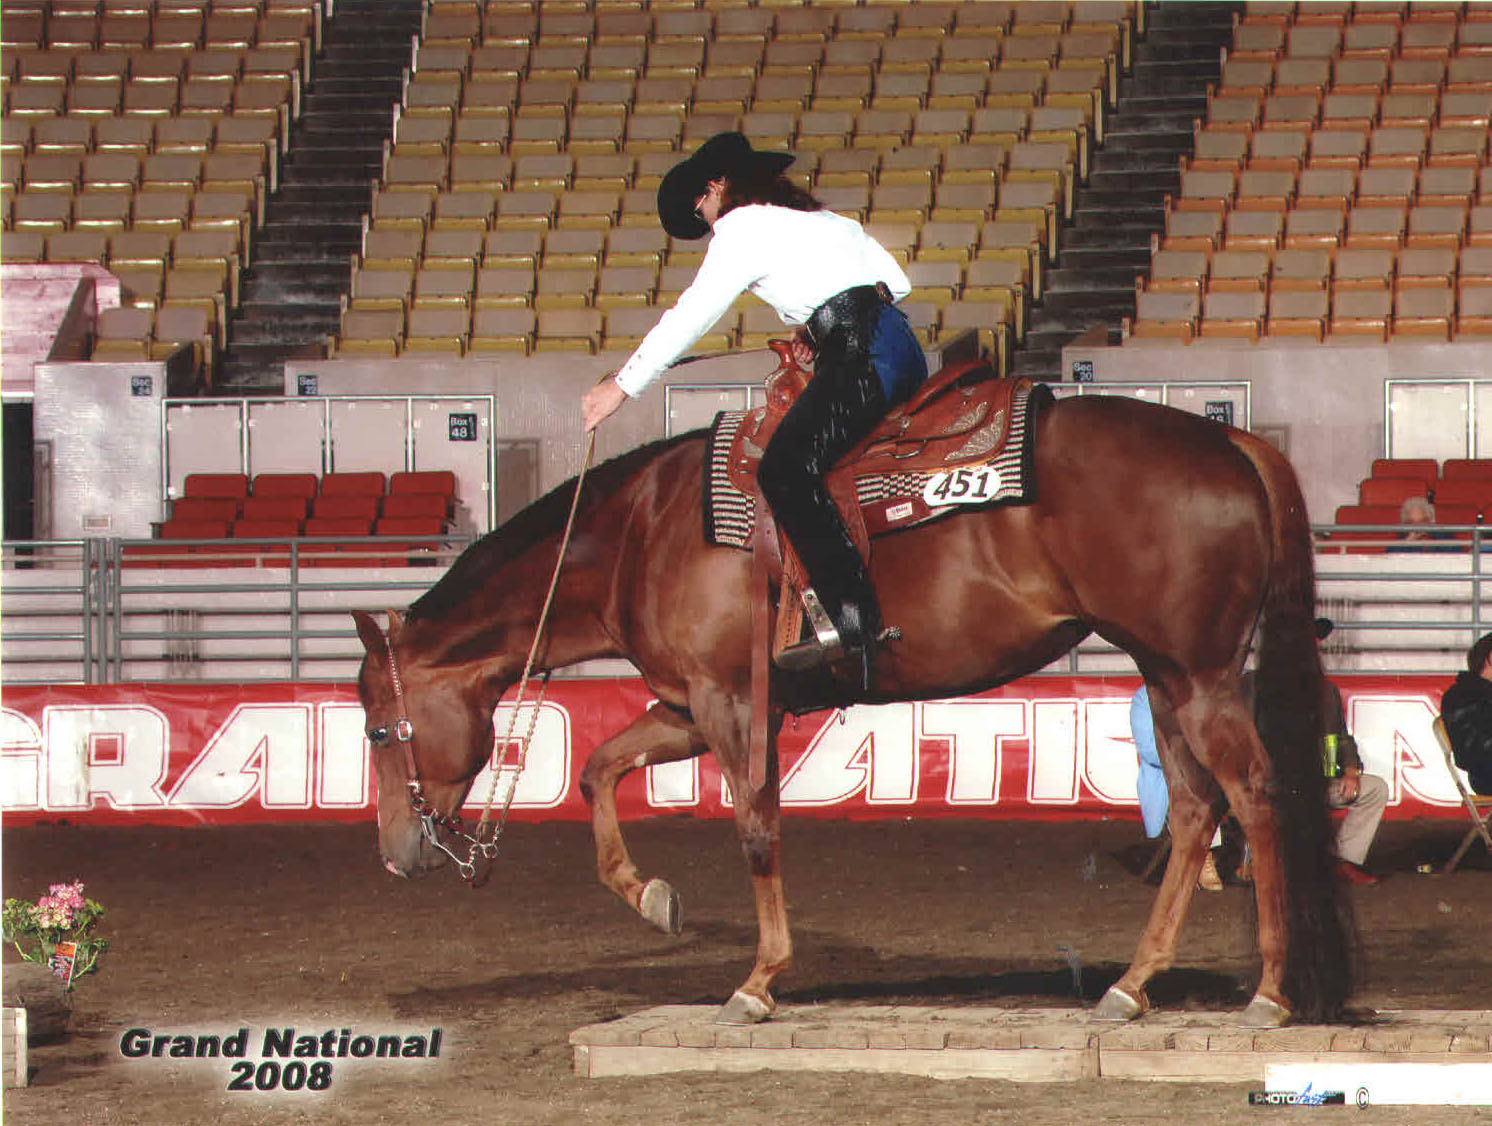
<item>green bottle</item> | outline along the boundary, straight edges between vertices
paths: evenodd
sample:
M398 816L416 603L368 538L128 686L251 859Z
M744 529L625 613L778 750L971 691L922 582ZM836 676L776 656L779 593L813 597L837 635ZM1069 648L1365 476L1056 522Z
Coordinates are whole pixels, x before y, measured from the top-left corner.
M1334 732L1323 736L1324 750L1324 768L1326 777L1332 779L1337 778L1341 773L1341 766L1338 759L1338 736Z

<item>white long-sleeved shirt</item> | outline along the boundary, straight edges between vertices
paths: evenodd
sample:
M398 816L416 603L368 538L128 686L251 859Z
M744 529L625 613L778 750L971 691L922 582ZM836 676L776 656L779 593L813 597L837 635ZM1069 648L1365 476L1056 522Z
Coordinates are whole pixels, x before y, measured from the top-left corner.
M636 396L713 326L742 291L749 290L773 307L786 324L803 324L822 303L847 288L884 282L898 301L910 291L910 283L897 261L854 220L828 211L805 212L779 206L754 204L736 208L717 219L706 255L692 283L652 329L617 374L616 382L629 396Z

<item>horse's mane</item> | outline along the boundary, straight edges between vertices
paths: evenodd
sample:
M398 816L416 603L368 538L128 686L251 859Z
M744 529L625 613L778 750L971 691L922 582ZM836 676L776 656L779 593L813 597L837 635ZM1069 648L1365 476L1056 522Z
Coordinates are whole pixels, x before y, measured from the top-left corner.
M473 590L489 575L543 537L561 533L574 498L576 478L571 478L520 511L498 528L472 543L456 560L436 584L409 607L408 618L438 619L464 605ZM702 434L700 430L645 444L595 467L587 473L584 492L576 515L577 521L611 497L641 469L666 450Z

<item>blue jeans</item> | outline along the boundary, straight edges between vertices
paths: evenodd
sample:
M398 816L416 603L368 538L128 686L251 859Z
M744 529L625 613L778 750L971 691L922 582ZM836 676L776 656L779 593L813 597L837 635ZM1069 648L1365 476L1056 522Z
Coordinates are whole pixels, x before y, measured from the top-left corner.
M872 325L869 354L871 366L880 380L889 408L904 402L928 377L924 353L904 313L893 305L884 305Z

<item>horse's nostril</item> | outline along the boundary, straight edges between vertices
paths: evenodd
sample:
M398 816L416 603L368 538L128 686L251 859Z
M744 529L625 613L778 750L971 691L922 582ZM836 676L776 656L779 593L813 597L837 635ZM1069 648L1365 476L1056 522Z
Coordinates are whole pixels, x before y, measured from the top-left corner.
M409 874L404 870L400 868L387 858L383 857L383 865L387 871L399 878L408 878Z

